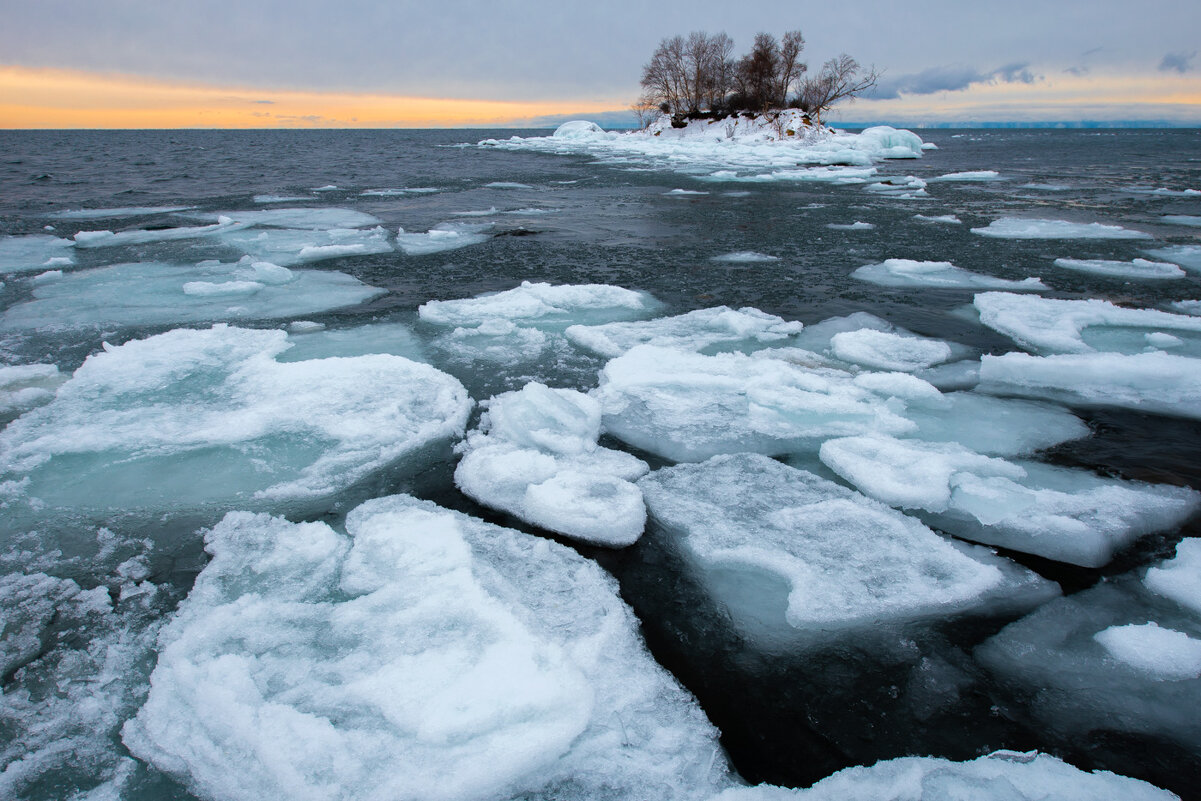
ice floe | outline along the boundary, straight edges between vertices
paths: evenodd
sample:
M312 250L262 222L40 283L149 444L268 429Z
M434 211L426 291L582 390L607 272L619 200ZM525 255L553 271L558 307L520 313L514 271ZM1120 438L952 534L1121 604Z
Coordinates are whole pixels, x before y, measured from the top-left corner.
M146 216L192 210L195 206L158 206L154 207L125 207L90 209L68 210L53 213L47 216L54 219L99 219L121 217Z
M735 251L712 257L712 261L718 262L735 263L765 263L779 261L779 257L761 253L756 251Z
M412 188L388 188L382 189L366 190L360 193L362 196L373 197L387 197L413 195L430 194L436 193L442 190L435 187L414 187Z
M1055 219L1033 219L1009 217L1005 217L992 221L987 227L970 229L974 233L989 237L1013 239L1151 239L1150 235L1144 232L1096 222L1084 223Z
M874 230L876 226L870 223L858 221L848 224L827 224L827 228L834 230L844 230L855 231Z
M1153 309L1136 309L1121 307L1100 299L1066 300L998 292L987 292L975 295L974 304L982 323L1011 338L1023 347L1039 353L1054 354L1109 352L1132 354L1161 348L1153 334L1170 332L1177 340L1166 347L1190 355L1201 355L1201 320L1187 315L1180 315Z
M133 245L182 240L212 236L246 227L246 223L238 223L227 217L219 217L216 224L205 226L191 226L157 229L133 229L114 232L106 230L77 232L73 238L77 248L96 248Z
M1095 634L1094 639L1102 645L1111 657L1156 679L1176 681L1201 677L1201 638L1192 637L1182 632L1162 627L1153 621L1144 624L1132 624L1112 626Z
M840 332L831 338L830 343L833 354L843 361L878 370L909 372L944 362L951 358L952 352L950 345L943 341L911 336L865 328L860 330Z
M920 511L925 522L960 537L1089 567L1099 567L1109 562L1115 552L1145 534L1175 528L1201 508L1201 494L1182 488L1102 478L1087 471L1059 468L1028 461L1014 462L977 453L955 443L933 443L877 436L860 436L825 441L819 455L825 464L864 493L890 505Z
M488 183L483 186L486 188L508 190L531 190L535 188L527 184L516 182L508 182L498 181Z
M333 207L314 207L312 208L284 208L280 209L224 211L211 215L198 215L204 218L226 218L245 226L287 228L313 230L363 228L380 225L382 221L375 216L355 210Z
M4 237L0 238L0 273L11 273L44 270L48 267L68 266L74 264L73 249L75 245L74 241L53 236L52 235L35 235Z
M601 447L596 443L601 431L601 408L595 399L570 389L553 389L532 381L521 390L492 397L477 429L458 448L464 455L455 472L455 482L464 493L483 504L507 512L531 524L590 543L614 547L630 546L642 534L646 517L641 491L632 483L648 471L646 463L626 453Z
M396 239L397 246L407 255L417 256L443 252L481 243L488 240L492 223L464 223L446 222L434 226L424 233L410 233L399 227Z
M896 412L896 403L858 384L850 373L836 369L808 367L786 360L800 355L789 349L750 356L740 353L723 353L710 356L642 344L605 364L595 396L602 403L604 430L632 445L675 461L700 461L716 454L745 451L777 455L815 450L825 438L871 432L896 434L911 431L917 426Z
M388 354L282 363L273 358L288 348L287 335L281 330L248 330L219 325L203 330L180 329L106 349L89 357L49 403L24 414L0 433L0 471L11 510L18 501L45 514L109 514L114 510L189 510L246 503L256 507L311 503L347 488L371 472L462 433L472 403L459 381L429 366Z
M851 274L854 278L882 286L967 289L981 289L988 288L1024 291L1040 291L1046 289L1039 278L1033 277L1020 280L1004 279L972 272L955 266L949 262L918 261L905 259L889 259L883 262L860 267Z
M649 294L609 285L555 285L524 281L519 287L466 299L429 301L418 308L419 316L425 322L446 326L476 326L496 319L519 324L564 325L593 318L604 321L623 316L638 316L658 308L659 304Z
M322 523L295 523L265 515L231 513L205 537L212 558L164 632L147 702L123 731L128 748L207 798L235 801L265 798L528 799L637 797L701 800L731 785L715 731L691 697L649 656L638 635L638 622L618 596L616 583L595 564L565 547L400 495L369 501L350 513L343 536Z
M348 328L328 329L319 324L303 321L288 325L288 341L291 346L276 358L281 362L290 362L339 357L343 358L373 354L391 354L422 362L427 361L425 349L421 341L408 326L398 323L374 323Z
M32 288L33 299L13 305L0 316L0 329L59 329L281 318L317 313L360 303L385 292L336 271L294 270L267 262L253 262L248 258L237 263L203 262L194 266L153 263L130 263L68 273L52 281L39 282Z
M19 414L46 403L53 399L55 390L66 378L54 364L26 364L22 365L0 365L0 423Z
M964 171L944 174L926 179L930 182L984 182L1001 180L1005 180L997 171L991 170L981 170L977 171Z
M1173 245L1155 249L1149 249L1144 251L1149 255L1162 260L1172 262L1194 272L1201 272L1201 245Z
M851 767L838 772L805 789L789 789L766 785L726 790L711 801L937 801L959 799L978 801L1093 801L1097 799L1122 799L1126 801L1178 801L1176 795L1145 782L1106 771L1085 772L1051 755L1034 752L997 751L968 762L958 762L932 757L907 757L881 761L870 767Z
M1096 275L1146 280L1169 279L1185 278L1185 271L1174 264L1166 262L1156 262L1138 258L1128 261L1089 259L1056 258L1054 262L1055 265L1062 268Z
M257 194L252 198L255 203L264 204L269 204L293 202L301 202L314 199L309 196L283 195L273 194Z
M618 356L639 345L650 345L696 351L717 347L723 350L752 349L781 344L802 331L803 323L781 319L748 306L737 310L723 306L697 310L676 316L636 322L616 322L598 325L574 325L566 329L566 336L575 345L598 355L610 358Z
M1154 593L1170 599L1201 618L1201 539L1186 539L1177 544L1174 557L1148 570L1144 578L1144 585Z
M916 520L842 486L757 454L716 456L705 462L660 469L639 481L652 519L665 530L705 587L748 635L765 640L832 636L851 627L933 617L944 618L961 612L1030 607L1058 593L1054 585L982 548L955 543L934 533Z
M946 215L930 216L919 214L915 214L914 219L924 222L946 224L962 224L962 222L956 215Z
M370 229L343 229L339 228L324 230L294 229L244 229L218 235L218 239L225 245L257 260L269 261L285 266L290 266L332 258L389 253L393 251L387 232L381 226Z
M1160 218L1163 223L1178 225L1193 227L1201 227L1201 216L1189 215L1165 215Z

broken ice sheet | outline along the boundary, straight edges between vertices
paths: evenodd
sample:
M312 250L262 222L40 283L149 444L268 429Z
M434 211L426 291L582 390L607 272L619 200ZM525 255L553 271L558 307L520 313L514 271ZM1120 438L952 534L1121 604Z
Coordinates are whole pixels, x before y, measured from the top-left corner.
M521 390L491 398L478 428L458 448L464 455L455 472L455 483L464 493L486 506L501 509L531 524L590 543L614 547L629 546L642 534L646 517L641 491L631 482L648 472L646 463L626 453L597 446L601 421L600 405L592 398L574 390L549 388L533 381Z
M369 229L340 228L324 230L292 229L244 229L218 235L218 239L224 244L256 260L268 261L284 266L289 266L340 257L370 255L394 252L387 233L381 226Z
M649 345L695 351L709 349L732 350L751 350L784 343L803 329L803 323L785 320L750 307L735 310L725 306L690 311L682 315L635 322L616 322L597 325L572 325L565 331L568 340L577 346L603 357L613 358L621 355L637 345Z
M246 259L235 264L208 261L193 265L131 263L69 273L50 281L39 282L32 290L33 299L12 306L0 316L0 329L59 329L281 318L312 314L360 303L385 292L338 271L291 270L277 264Z
M147 703L123 731L131 752L181 780L202 797L232 801L268 798L523 799L650 797L671 801L706 798L732 784L714 729L691 697L650 657L638 635L638 622L618 596L616 585L596 564L553 542L489 524L403 495L370 500L348 514L345 536L320 523L295 523L265 515L231 513L205 537L212 559L164 633Z
M667 530L710 594L726 606L736 625L749 636L766 642L827 637L857 626L947 617L966 612L993 613L1029 608L1059 593L1056 586L982 548L956 543L931 531L918 521L840 485L756 454L736 454L658 470L639 481L652 519Z
M1033 219L1004 217L992 221L987 227L971 228L972 233L988 237L1014 239L1152 239L1149 234L1119 226L1094 222L1084 223L1055 219Z
M60 388L53 402L26 413L0 433L0 477L13 518L112 514L115 510L175 513L243 504L258 508L305 507L344 489L375 470L462 433L471 402L459 381L429 366L386 354L282 363L273 358L287 348L287 334L278 330L247 330L218 325L206 330L179 329L94 353Z
M853 278L883 286L961 289L1009 289L1015 291L1040 291L1046 289L1039 278L1033 277L1020 280L1004 279L972 272L955 266L949 262L919 261L904 259L888 259L883 262L860 267L851 274ZM943 218L932 218L939 222Z
M41 271L53 268L73 265L75 260L73 254L75 242L71 240L48 235L35 235L0 237L0 273L8 273Z

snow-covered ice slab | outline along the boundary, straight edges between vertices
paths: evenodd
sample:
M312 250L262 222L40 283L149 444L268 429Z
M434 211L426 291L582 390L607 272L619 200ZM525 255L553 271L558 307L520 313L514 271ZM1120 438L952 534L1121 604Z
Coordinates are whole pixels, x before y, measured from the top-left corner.
M77 248L97 248L145 244L213 236L245 228L247 224L236 222L226 217L218 217L218 221L214 225L181 227L158 229L134 229L115 232L105 230L77 232L73 238Z
M437 325L461 327L475 326L499 320L519 325L553 326L562 327L573 323L604 322L611 320L641 316L659 307L659 303L647 293L604 284L556 285L523 281L521 285L512 289L465 299L427 302L419 307L419 316L423 321Z
M53 219L99 219L121 217L145 216L192 210L195 206L157 206L153 207L125 207L90 209L68 210L53 213L47 216Z
M406 255L417 256L443 252L482 243L488 239L492 223L480 223L476 224L447 222L438 224L424 233L408 233L402 228L398 229L396 244Z
M1144 252L1158 259L1175 263L1193 272L1201 272L1201 245L1173 245L1155 249L1149 249Z
M10 307L0 318L1 330L38 329L60 329L279 318L312 314L353 305L385 293L346 274L332 271L292 270L275 264L245 260L234 264L207 261L193 266L155 263L131 263L64 274L55 280L40 282L33 288L33 299Z
M1193 227L1201 227L1201 216L1191 215L1165 215L1160 219L1163 223Z
M847 224L827 224L827 228L834 230L862 231L869 230L874 230L876 226L873 224L861 221L857 221Z
M1191 611L1201 619L1201 539L1186 539L1177 544L1174 557L1148 570L1144 578L1144 585L1152 592L1176 602L1182 608Z
M8 273L40 271L74 264L73 250L75 246L74 241L49 235L33 235L4 237L0 238L0 273Z
M735 263L766 263L779 261L779 257L761 253L754 251L738 251L727 253L712 257L712 261L718 262Z
M836 353L835 339L841 343L847 356L855 355L856 346L878 341L882 347L886 343L899 349L899 355L903 355L912 345L915 357L917 349L928 351L927 355L933 354L933 347L942 353L944 348L938 345L929 345L930 340L924 340L913 333L867 312L856 312L846 316L830 318L808 326L788 344L842 364L852 370L857 370L867 363L844 359ZM973 350L957 343L942 342L949 352L940 362L948 358L961 359L975 356ZM889 337L881 337L877 334L885 334ZM848 339L844 334L852 334Z
M1098 352L1134 354L1157 350L1169 351L1179 354L1201 356L1201 320L1191 316L1174 314L1154 309L1135 309L1120 307L1101 299L1065 300L998 292L988 292L975 295L974 304L982 323L1011 338L1024 348L1043 354L1086 354Z
M163 636L148 701L123 731L131 752L177 778L200 796L221 801L257 801L264 798L363 798L456 801L463 799L705 799L732 784L714 729L691 697L650 657L638 635L638 622L619 598L615 582L594 563L558 544L500 527L402 495L371 500L349 513L344 536L321 523L295 523L265 515L232 512L205 537L212 558Z
M1185 488L1103 478L1087 471L1062 468L1026 461L1015 462L979 454L955 443L931 443L872 435L828 440L820 446L821 461L868 496L893 506L920 511L923 521L959 537L1088 567L1101 567L1112 559L1114 553L1145 534L1175 528L1201 508L1201 494Z
M840 332L831 338L830 345L833 354L843 361L876 370L910 372L944 362L952 357L952 348L945 341L905 335L865 328L860 330Z
M639 481L652 519L665 528L714 598L727 606L734 621L749 635L766 639L828 636L858 626L946 617L967 612L988 613L1028 608L1057 594L1058 587L982 548L956 543L937 534L914 519L833 482L755 454L737 454L658 470Z
M67 379L54 364L26 364L22 365L0 365L0 422L53 400L55 390Z
M433 444L461 435L472 403L459 381L429 366L387 354L280 364L274 357L288 348L287 335L281 330L247 330L218 325L206 330L178 330L106 349L89 357L49 404L28 412L0 433L0 476L13 509L17 501L46 513L106 514L114 510L182 511L247 504L255 507L310 504L345 489L371 472Z
M325 230L295 229L259 229L239 230L218 235L218 239L224 244L254 259L268 261L284 266L289 266L332 258L394 252L387 232L381 226L369 229L337 228Z
M785 320L750 307L735 310L725 306L697 310L676 316L636 322L617 322L598 325L573 325L566 330L566 337L575 345L598 355L610 358L616 357L639 345L647 345L697 351L717 347L727 350L753 349L782 344L803 330L803 323Z
M1105 581L1090 589L1054 601L1007 627L976 649L976 658L1003 680L1043 730L1062 742L1078 742L1085 734L1092 738L1107 732L1142 735L1171 740L1195 751L1201 744L1201 720L1195 712L1201 705L1201 666L1192 656L1201 646L1201 621L1194 611L1181 608L1144 588L1135 574Z
M958 762L932 757L906 757L878 762L874 766L847 768L821 780L807 789L790 789L766 785L730 789L714 797L711 801L937 801L959 799L975 801L1099 801L1103 799L1121 799L1125 801L1179 801L1175 794L1145 782L1106 771L1085 772L1050 755L1033 752L998 751L968 762Z
M485 505L508 512L522 520L551 531L599 545L622 548L635 542L643 532L646 516L641 492L632 482L648 472L646 463L628 454L597 446L601 428L601 408L595 399L574 390L549 388L533 381L519 391L502 394L491 399L477 429L458 448L464 455L455 472L455 483L467 495Z
M825 438L872 432L896 434L911 431L917 426L894 411L897 403L858 384L852 375L842 370L806 367L783 359L795 355L787 349L773 357L726 353L709 356L644 344L607 363L593 394L602 403L604 430L632 445L675 461L700 461L719 453L754 452L774 455L813 451Z
M1053 263L1057 266L1069 270L1103 276L1149 280L1176 279L1185 277L1185 272L1175 264L1166 262L1156 262L1139 258L1129 261L1086 259L1057 258Z
M905 396L907 407L903 415L918 426L909 436L929 442L953 442L982 454L998 456L1014 456L1025 455L1069 441L1089 436L1090 430L1080 419L1059 405L1021 399L997 397L970 391L956 391L939 394L917 391ZM857 378L859 385L871 388L873 382L882 382L884 377L871 374ZM886 385L884 393L896 395L900 390Z
M382 221L375 216L355 210L333 207L316 207L314 208L290 208L278 209L225 211L214 214L198 215L201 219L226 218L245 226L321 230L363 228L381 225Z
M981 170L977 171L964 171L944 174L926 179L929 182L988 182L1002 180L1006 180L997 171L991 170Z
M1020 280L1011 280L975 273L955 266L949 262L918 261L903 259L889 259L881 263L860 267L851 274L853 278L883 286L962 289L1006 289L1018 291L1038 291L1046 289L1038 277L1033 277Z
M1008 353L1001 356L985 355L981 360L979 391L996 394L1044 399L1081 406L1113 406L1129 408L1144 412L1201 419L1201 360L1159 352L1133 354L1097 353L1056 355L1041 357L1020 353Z
M929 216L921 214L916 214L913 218L919 221L931 223L948 224L962 224L962 222L956 215L947 215Z
M1035 219L1004 217L993 221L987 227L970 229L974 233L989 237L1015 239L1151 239L1150 234L1118 226L1099 223L1083 223L1054 219Z

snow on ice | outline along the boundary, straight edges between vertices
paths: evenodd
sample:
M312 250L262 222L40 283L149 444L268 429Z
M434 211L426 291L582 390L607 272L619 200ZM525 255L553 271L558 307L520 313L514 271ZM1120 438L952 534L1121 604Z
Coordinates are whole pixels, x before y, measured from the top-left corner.
M852 277L864 281L890 287L907 287L973 289L1006 289L1020 291L1040 291L1046 289L1039 278L1033 277L1020 280L1009 280L981 274L959 268L948 262L917 261L905 259L889 259L881 263L863 266L853 272Z

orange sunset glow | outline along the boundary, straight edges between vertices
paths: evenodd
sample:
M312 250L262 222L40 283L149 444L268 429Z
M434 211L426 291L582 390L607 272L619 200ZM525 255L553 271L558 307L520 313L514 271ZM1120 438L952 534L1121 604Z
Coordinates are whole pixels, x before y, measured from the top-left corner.
M0 128L255 128L300 127L326 128L435 127L482 127L522 125L544 116L585 114L623 109L626 102L621 99L545 102L516 102L417 97L377 94L261 90L164 82L123 75L101 75L78 71L1 67L0 72Z

